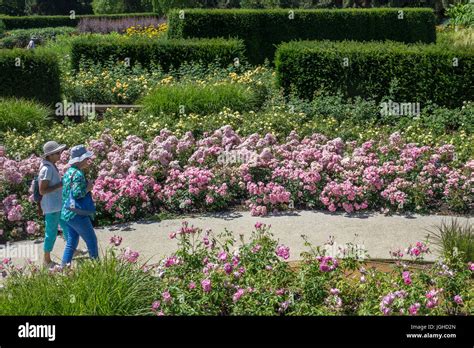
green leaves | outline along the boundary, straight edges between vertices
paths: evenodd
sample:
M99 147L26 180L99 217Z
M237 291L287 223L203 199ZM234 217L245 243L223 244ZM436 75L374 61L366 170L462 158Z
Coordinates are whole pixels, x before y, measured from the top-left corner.
M403 19L398 19L398 9L361 9L327 10L306 10L296 9L291 16L288 9L256 10L243 9L235 10L217 10L187 9L184 14L178 10L169 11L169 36L177 38L206 38L217 37L242 39L245 43L249 61L253 64L262 63L266 58L273 60L276 44L293 40L353 40L360 41L383 40L391 40L409 43L418 41L430 43L435 41L435 18L432 9L403 9Z
M29 101L18 99L4 99L0 98L0 132L9 130L12 131L13 129L20 134L31 133L35 131L43 125L50 112L47 108L40 104Z
M48 52L31 50L14 49L12 50L0 50L0 71L2 72L0 76L0 97L9 97L11 96L30 99L35 99L46 104L53 104L60 101L60 74L57 56Z
M38 45L43 44L46 40L50 40L58 35L65 34L72 34L76 29L69 27L55 27L53 28L27 29L20 29L9 31L6 33L4 37L0 39L0 48L25 48L28 44L31 38L35 36L35 44ZM1 29L0 32L1 35Z
M237 57L241 65L245 60L244 47L242 42L238 40L208 39L202 39L184 40L180 39L160 40L140 39L115 36L103 36L91 35L93 36L81 37L73 42L71 55L72 62L72 66L77 69L81 59L90 60L94 62L104 62L110 59L122 61L128 58L131 67L139 62L143 67L148 67L153 63L161 66L166 71L173 67L176 68L187 62L200 62L211 64L217 61L223 66L227 66L234 63Z
M225 106L233 110L247 111L256 109L259 105L256 94L252 89L243 84L224 83L213 85L201 85L189 83L183 83L174 85L160 86L144 98L145 111L158 117L161 113L170 114L186 114L195 113L203 115L213 113L219 113Z
M0 314L5 315L139 315L150 314L150 307L152 302L156 297L155 290L159 281L151 272L145 272L136 265L122 260L117 257L109 250L101 260L95 261L87 260L80 262L74 270L65 270L61 273L52 274L46 268L32 273L24 272L19 272L15 275L9 276L5 281L5 288L0 293Z
M471 76L474 66L474 51L469 49L449 48L442 46L417 44L409 45L393 42L380 42L361 43L353 41L336 42L332 41L303 41L281 44L276 54L276 66L278 83L288 94L293 88L299 97L312 100L314 93L323 91L333 94L341 91L345 97L360 96L367 99L374 99L378 102L385 96L402 103L419 103L423 106L431 102L448 107L459 107L465 101L471 100L474 95L474 87Z

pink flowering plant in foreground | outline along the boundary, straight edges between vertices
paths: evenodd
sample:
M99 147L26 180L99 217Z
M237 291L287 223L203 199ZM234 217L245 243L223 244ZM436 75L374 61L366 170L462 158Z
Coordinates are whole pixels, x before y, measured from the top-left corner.
M391 270L375 268L358 255L345 254L341 257L329 254L327 246L314 247L304 238L308 251L302 254L302 261L297 264L288 264L290 258L297 257L290 248L273 238L270 226L260 223L256 224L249 239L242 236L236 240L230 231L216 234L212 231L199 229L184 222L179 230L170 232L169 237L177 242L178 250L156 264L144 263L138 252L127 246L122 237L116 235L110 238L111 248L98 260L75 261L71 268L42 269L33 263L20 267L12 263L10 259L0 260L0 274L3 278L4 287L0 289L0 315L18 314L78 315L107 314L168 316L173 315L414 315L472 315L474 302L473 265L463 261L459 254L450 256L433 264L419 263L430 250L424 242L418 242L402 250L389 251L395 262ZM65 288L69 293L84 294L77 297L78 305L71 305L69 296L64 296ZM95 302L102 299L103 303L98 307Z
M266 215L277 210L296 209L318 209L350 213L371 210L390 212L412 212L445 211L468 212L473 210L474 159L464 162L457 161L454 146L449 144L438 147L421 146L405 142L397 132L382 141L346 142L339 138L330 139L319 133L301 139L294 131L283 141L279 141L271 134L240 137L229 125L196 139L190 131L180 138L164 128L150 143L136 136L128 136L120 145L106 132L99 138L89 142L89 147L95 154L91 177L96 178L93 194L98 207L97 222L103 224L130 221L151 216L162 211L177 213L228 209L233 206L249 209L253 215ZM30 200L29 182L38 170L40 159L34 156L18 161L11 159L5 149L0 149L0 240L23 237L43 230ZM68 151L64 151L58 166L62 173L67 167ZM236 161L219 161L228 153Z
M151 310L155 315L447 315L472 313L472 269L456 256L432 265L420 265L424 255L430 251L423 241L407 248L408 254L417 249L421 252L407 260L398 257L391 273L368 267L361 258L349 254L342 258L337 258L327 254L327 248L313 247L305 240L310 251L302 254L303 261L295 267L290 267L287 261L292 254L289 248L273 239L270 226L257 222L249 240L245 240L241 234L239 246L228 230L216 237L212 231L203 231L184 222L181 229L170 234L170 238L177 239L179 248L177 252L164 260L156 270L160 279L158 296Z

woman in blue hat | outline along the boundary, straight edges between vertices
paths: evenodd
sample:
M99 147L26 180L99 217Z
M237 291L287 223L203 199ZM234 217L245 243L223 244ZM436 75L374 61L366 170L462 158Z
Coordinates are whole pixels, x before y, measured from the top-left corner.
M76 251L80 237L85 241L90 256L93 260L98 257L98 245L97 238L92 223L91 217L87 215L81 215L70 209L67 205L72 191L72 196L75 200L79 200L85 197L93 188L93 182L86 179L85 173L88 171L93 153L87 150L84 145L78 145L70 149L70 161L68 162L71 166L66 172L63 177L63 183L62 196L63 204L61 212L61 217L66 223L68 227L68 237L62 261L63 266L71 263L75 251Z

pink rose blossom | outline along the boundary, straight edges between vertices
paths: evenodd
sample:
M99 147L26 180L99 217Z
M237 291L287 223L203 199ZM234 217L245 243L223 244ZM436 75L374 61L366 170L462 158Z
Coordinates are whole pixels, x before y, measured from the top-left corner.
M114 236L110 238L110 244L112 244L116 247L120 246L122 242L122 237L114 235Z
M211 280L209 279L205 279L201 281L201 285L203 289L204 292L210 292L212 288L211 284Z
M282 245L279 245L276 250L276 255L286 260L287 259L290 257L290 248L286 246Z
M234 304L236 302L244 295L245 291L244 289L238 289L236 293L235 292L233 296L233 300Z
M171 302L172 298L170 293L167 291L166 291L162 293L162 297L164 302Z

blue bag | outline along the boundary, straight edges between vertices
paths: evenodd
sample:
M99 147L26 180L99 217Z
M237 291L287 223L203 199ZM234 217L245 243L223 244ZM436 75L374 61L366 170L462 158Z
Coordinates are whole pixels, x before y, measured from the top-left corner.
M33 194L33 198L34 202L39 203L41 202L42 198L42 196L39 191L39 180L38 176L35 176L31 183L31 190Z
M33 198L34 202L39 203L40 203L42 199L42 195L40 194L39 187L39 177L37 176L35 176L31 183L31 190L33 194ZM43 163L40 169L44 166L51 167L48 165L49 164Z
M72 189L73 178L77 171L76 171L71 179L70 193L65 205L66 209L67 209L79 215L90 216L94 215L96 212L96 208L90 192L87 193L83 198L77 199L73 198Z

